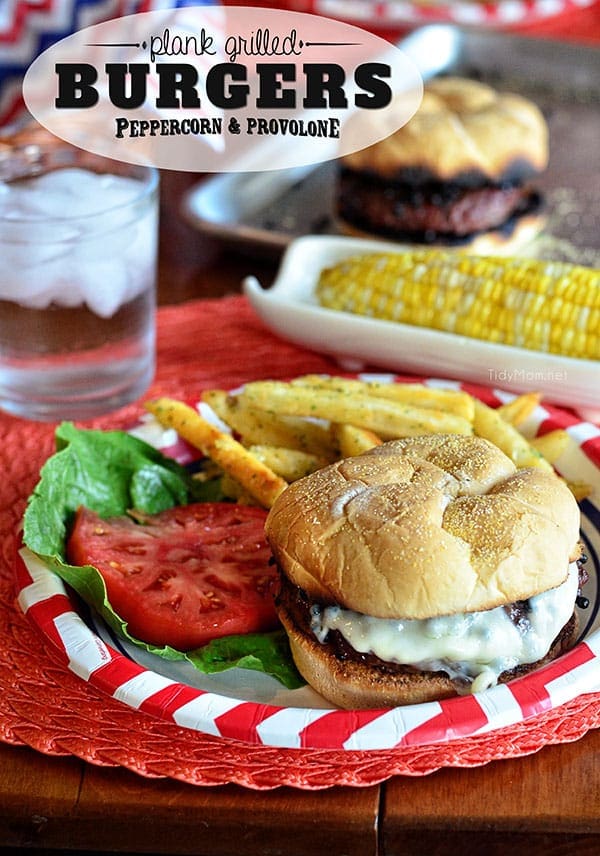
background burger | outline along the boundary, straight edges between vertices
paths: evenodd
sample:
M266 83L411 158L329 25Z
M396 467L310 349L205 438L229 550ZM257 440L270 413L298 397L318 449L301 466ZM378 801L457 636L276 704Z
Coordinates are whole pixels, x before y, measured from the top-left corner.
M541 198L531 183L548 165L548 129L542 113L534 103L518 95L498 93L488 85L464 78L448 77L431 80L425 88L423 100L417 112L405 126L374 145L352 153L341 159L337 196L337 217L340 230L356 236L385 238L402 242L462 247L479 254L510 254L528 243L538 234L544 223Z
M346 708L382 707L420 702L482 689L532 670L561 654L575 643L578 627L574 609L580 585L579 508L569 489L553 474L537 469L517 470L511 460L486 439L453 435L433 435L389 442L362 455L337 462L294 483L281 494L267 517L266 534L281 572L281 591L276 604L297 665L304 678L329 701Z

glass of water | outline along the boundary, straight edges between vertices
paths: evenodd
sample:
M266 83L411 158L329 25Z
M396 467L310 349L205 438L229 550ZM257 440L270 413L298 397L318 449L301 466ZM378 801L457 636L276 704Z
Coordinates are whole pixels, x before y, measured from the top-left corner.
M158 199L158 176L155 169L109 160L58 142L39 142L0 145L0 407L16 415L36 420L84 419L112 411L139 397L147 388L154 374Z

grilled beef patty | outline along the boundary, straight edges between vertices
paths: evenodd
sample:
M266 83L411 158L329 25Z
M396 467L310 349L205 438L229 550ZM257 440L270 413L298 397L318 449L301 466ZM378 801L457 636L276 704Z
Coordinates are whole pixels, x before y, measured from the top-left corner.
M519 183L486 184L476 187L466 187L458 184L433 182L417 185L381 181L373 176L343 169L340 178L338 197L338 213L343 220L360 230L384 236L433 244L439 240L446 243L459 242L477 233L498 229L511 233L516 217L539 210L542 200L538 193Z
M304 590L290 582L284 575L280 573L281 581L280 588L277 598L277 606L285 611L297 629L306 636L315 644L323 645L327 652L341 661L353 661L388 675L409 671L414 673L427 674L429 673L407 664L399 664L383 660L373 654L358 652L351 646L339 631L330 629L324 642L318 642L311 628L311 610L323 607L311 601ZM571 647L574 630L577 619L574 613L571 618L554 640L547 655L540 661L530 664L523 664L502 673L499 677L500 684L506 682L535 669L565 652ZM513 603L504 607L514 624L518 626L526 623L529 610L528 600ZM580 590L587 580L587 574L583 566L587 558L583 556L578 562Z

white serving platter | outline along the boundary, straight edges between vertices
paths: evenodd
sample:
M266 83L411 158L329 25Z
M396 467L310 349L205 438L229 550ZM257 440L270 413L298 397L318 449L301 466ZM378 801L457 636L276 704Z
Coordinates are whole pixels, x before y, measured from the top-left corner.
M254 309L270 329L287 340L335 357L343 368L355 371L371 366L393 371L442 376L489 386L499 386L513 392L540 391L548 401L582 410L591 418L593 409L600 409L600 365L598 361L571 358L488 342L459 335L327 309L320 306L315 297L315 286L322 269L351 255L375 251L401 252L405 248L397 244L333 236L305 236L292 242L284 254L275 282L266 290L253 275L244 279L243 290Z

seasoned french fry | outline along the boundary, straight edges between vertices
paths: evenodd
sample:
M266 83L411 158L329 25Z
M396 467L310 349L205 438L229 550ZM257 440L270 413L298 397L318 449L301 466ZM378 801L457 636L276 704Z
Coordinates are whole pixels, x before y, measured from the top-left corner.
M349 423L372 431L385 440L405 436L411 436L429 433L450 433L471 434L473 429L468 420L437 409L415 407L404 403L400 404L377 397L357 394L351 396L342 391L299 386L273 381L258 381L246 385L239 396L252 406L282 414L294 416L316 417L338 423Z
M204 391L201 396L201 400L210 406L219 419L233 428L235 428L232 421L233 409L230 396L225 390L216 389L212 390Z
M247 448L255 457L288 482L293 482L328 464L328 460L319 456L302 451L275 446L261 445L252 445Z
M570 442L570 438L568 433L562 429L557 429L531 440L531 445L547 460L553 465L555 462L566 449Z
M145 406L163 426L174 428L180 435L221 467L223 471L239 482L242 487L264 507L270 508L277 497L287 486L286 482L253 456L250 452L228 434L222 432L206 420L195 410L182 402L167 398L160 398L153 401L146 402Z
M210 406L218 416L240 436L243 445L248 446L255 444L277 446L316 454L332 461L337 457L337 447L329 429L320 424L295 417L287 417L250 406L238 396L232 396L221 390L210 390L202 393L202 400Z
M341 424L335 423L333 427L334 434L337 438L340 450L340 454L342 458L350 457L358 455L378 445L382 445L382 440L373 432L369 430L345 423Z
M316 375L304 375L292 381L292 385L338 390L348 394L370 395L421 408L431 408L441 410L472 422L474 413L473 400L468 393L458 390L428 387L422 384L392 383Z
M497 410L489 407L479 400L474 400L475 407L474 428L476 434L489 440L501 449L519 468L530 467L538 467L553 472L552 466L527 440L514 426L504 420Z
M523 423L539 404L542 397L541 393L525 393L498 407L497 411L505 421L513 425L517 426Z
M241 505L258 505L257 501L233 478L227 474L223 474L221 481L221 489L225 497L234 500Z

